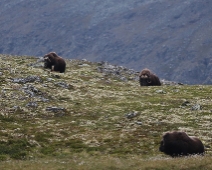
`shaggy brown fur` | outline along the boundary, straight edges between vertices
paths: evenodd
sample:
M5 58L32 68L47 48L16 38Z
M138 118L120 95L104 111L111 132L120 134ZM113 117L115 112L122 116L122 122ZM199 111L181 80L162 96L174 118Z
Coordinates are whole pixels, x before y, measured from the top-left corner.
M64 59L60 57L54 52L51 52L47 54L44 57L44 68L48 68L52 70L50 71L57 71L61 73L64 73L66 68L66 63Z
M176 131L172 132L168 132L163 135L163 138L160 145L159 150L164 153L173 157L180 156L184 156L194 154L199 154L204 155L204 147L202 142L198 138L193 136L189 136L184 132L179 132Z
M139 81L141 86L161 86L161 83L158 77L154 74L148 69L144 69L140 72L139 77Z

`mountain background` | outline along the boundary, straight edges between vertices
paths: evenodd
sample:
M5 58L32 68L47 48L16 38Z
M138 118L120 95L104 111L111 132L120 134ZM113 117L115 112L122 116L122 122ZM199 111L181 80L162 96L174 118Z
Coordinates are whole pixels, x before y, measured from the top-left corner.
M212 1L208 0L179 0L175 1L165 0L79 0L71 0L67 1L61 0L1 0L0 3L1 8L0 13L0 54L27 55L40 57L51 51L56 51L61 57L72 59L86 59L90 61L106 61L112 64L123 66L139 71L145 68L149 68L162 79L179 82L187 84L212 84L212 47Z

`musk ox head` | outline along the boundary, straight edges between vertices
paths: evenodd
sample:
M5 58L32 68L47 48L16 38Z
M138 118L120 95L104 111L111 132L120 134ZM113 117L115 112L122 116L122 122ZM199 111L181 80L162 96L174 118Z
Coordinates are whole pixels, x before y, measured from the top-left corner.
M168 132L163 135L163 138L160 144L159 150L164 153L173 157L190 155L194 154L198 154L203 155L204 153L204 148L203 144L198 138L193 136L188 136L185 132L181 132L176 131L172 132Z
M64 59L60 57L54 52L51 52L47 54L43 57L44 59L44 68L51 69L51 71L56 71L61 73L65 72L66 64Z
M140 72L139 77L139 81L141 86L160 86L161 84L161 83L158 77L154 74L148 69L144 69Z

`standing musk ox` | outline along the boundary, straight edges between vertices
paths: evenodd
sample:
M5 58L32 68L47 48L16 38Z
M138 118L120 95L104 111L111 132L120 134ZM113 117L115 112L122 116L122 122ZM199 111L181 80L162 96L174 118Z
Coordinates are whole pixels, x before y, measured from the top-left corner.
M140 72L139 77L140 86L161 86L161 83L158 77L154 74L148 69L144 69Z
M203 144L198 138L193 136L189 136L184 132L179 132L175 131L173 132L168 132L163 135L163 138L160 145L159 150L164 153L173 157L190 155L195 154L205 155L204 154L204 148Z
M56 71L62 73L64 73L66 68L66 63L64 59L60 57L54 52L51 52L47 54L43 57L44 59L44 68L48 68L52 70L50 71Z

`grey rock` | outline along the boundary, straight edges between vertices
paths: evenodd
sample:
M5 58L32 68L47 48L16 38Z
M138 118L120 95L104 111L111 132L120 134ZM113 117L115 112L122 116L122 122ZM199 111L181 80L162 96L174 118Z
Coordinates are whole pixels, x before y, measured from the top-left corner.
M26 107L31 107L36 108L38 106L36 102L30 102L26 104Z
M173 81L169 81L164 79L159 80L161 81L161 84L166 85L185 85L182 83Z
M138 125L142 125L143 123L139 121L136 121L137 126Z
M181 106L186 106L190 105L190 102L188 101L186 101L182 103Z
M81 64L78 66L83 67L90 67L90 65L88 64Z
M13 106L13 109L16 110L20 109L20 106Z
M50 111L55 113L63 111L61 112L65 112L65 109L64 108L54 107L48 107L47 106L46 111Z
M73 86L64 82L57 82L59 83L55 83L55 85L60 86L60 87L68 89L73 88Z
M202 106L198 104L196 104L192 106L191 109L192 110L201 110L202 108Z
M137 116L138 116L138 112L131 112L125 115L125 117L129 119L131 119Z
M12 82L15 83L22 83L23 84L31 82L42 82L41 78L38 76L37 76L31 75L33 76L28 76L25 78L16 78L12 79Z
M98 64L99 66L97 67L97 71L101 73L103 73L103 75L108 76L106 75L111 75L117 78L122 81L127 81L128 79L133 80L138 80L138 73L132 69L128 69L122 66L118 66L112 65L107 62L99 62Z
M43 93L35 87L34 86L30 84L27 84L23 86L22 89L25 93L29 95L29 97L31 97L43 95Z
M39 101L44 102L48 102L50 100L44 97L39 97Z
M156 94L157 93L165 94L166 92L163 90L156 90Z
M65 115L66 113L66 109L57 107L48 107L47 106L46 111L53 112L55 117L61 117Z

